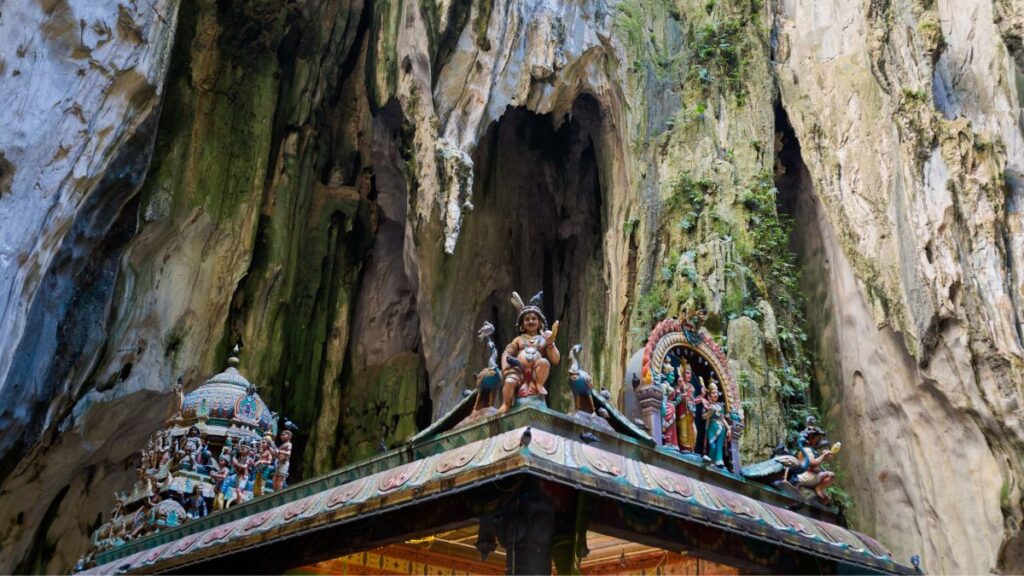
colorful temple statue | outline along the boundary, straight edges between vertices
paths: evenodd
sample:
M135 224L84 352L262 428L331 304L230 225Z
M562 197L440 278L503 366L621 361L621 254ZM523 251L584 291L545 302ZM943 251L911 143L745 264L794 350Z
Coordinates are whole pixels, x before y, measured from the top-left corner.
M676 369L670 360L666 357L661 370L655 377L662 388L662 437L664 446L679 449L676 420L677 413L673 394L678 377Z
M739 437L743 430L744 420L738 387L732 379L725 354L703 326L701 314L693 314L682 319L670 318L662 321L652 330L644 349L637 352L625 380L633 382L639 419L661 447L677 450L693 461L716 465L737 474L740 470ZM710 399L712 386L718 397L714 400Z
M783 444L777 448L771 459L753 464L743 468L742 475L748 478L770 484L782 490L791 492L801 497L805 494L813 494L818 500L827 505L832 502L826 490L835 481L835 473L824 468L824 463L840 451L841 443L837 442L831 446L824 431L818 427L815 416L807 416L804 429L797 435L795 456Z
M724 452L725 446L731 435L730 426L725 415L724 405L720 400L720 395L716 384L712 382L708 390L708 397L701 399L704 406L704 413L703 418L707 421L706 434L706 449L704 455L705 461L713 462L714 466L724 467Z
M267 481L273 472L274 491L284 488L291 451L290 431L282 431L282 447L276 447L271 440L277 429L276 415L268 409L252 384L239 373L236 347L226 369L186 395L180 379L172 388L174 397L166 427L153 434L140 454L137 483L131 493L120 496L111 519L93 533L93 547L85 557L157 531L172 528L184 522L205 517L209 510L219 510L271 491ZM220 454L216 462L213 456L216 450Z
M205 497L203 497L201 487L197 485L193 489L192 495L187 499L185 508L187 517L190 519L197 519L206 516L208 512L208 508Z
M477 335L479 339L486 343L488 354L488 365L476 375L477 393L473 411L493 411L494 395L500 389L502 380L501 369L498 363L498 353L497 348L492 338L495 328L490 322L484 322Z
M592 378L590 374L580 368L578 357L583 349L582 344L577 343L570 350L570 362L568 383L574 399L574 407L576 411L592 414L596 412L593 394L593 387Z
M511 409L516 398L523 398L531 396L547 396L547 391L545 387L552 365L557 365L560 360L560 354L555 344L558 327L558 321L549 330L547 321L540 307L543 292L539 292L531 299L529 305L525 305L518 293L513 292L512 301L517 310L516 326L519 333L508 345L502 355L503 395L503 402L498 412L503 413Z
M834 456L842 446L838 441L832 448L828 448L829 444L823 431L812 423L798 436L797 444L799 451L798 466L790 469L789 476L790 482L802 488L812 489L821 501L827 504L831 504L831 500L825 490L831 486L835 478L835 473L823 468L824 462ZM818 449L822 450L819 454Z
M273 477L273 486L275 491L279 491L285 486L285 482L289 474L289 466L292 449L292 434L291 430L285 429L280 434L281 445L276 447L274 450L276 462Z
M274 465L276 448L274 444L272 436L268 434L262 440L259 453L255 463L253 491L254 497L262 495L269 481L271 481Z
M693 384L686 378L687 374L693 375L687 363L683 372L684 376L679 378L670 396L676 412L676 433L679 449L684 452L693 452L696 445L695 406L696 401L694 397Z

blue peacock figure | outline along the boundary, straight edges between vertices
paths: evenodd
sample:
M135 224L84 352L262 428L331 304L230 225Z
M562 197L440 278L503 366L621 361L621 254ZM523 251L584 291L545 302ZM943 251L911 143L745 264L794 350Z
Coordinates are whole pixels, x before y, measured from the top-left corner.
M579 362L578 358L583 348L582 344L577 343L571 349L569 353L570 357L569 376L568 380L570 389L573 395L576 410L590 414L595 413L595 407L592 392L593 385L591 375L580 368Z
M501 387L502 380L501 369L498 363L498 351L491 337L496 329L490 322L484 322L477 335L481 341L485 341L489 354L488 365L475 376L478 390L476 401L474 405L474 411L493 406L495 391Z

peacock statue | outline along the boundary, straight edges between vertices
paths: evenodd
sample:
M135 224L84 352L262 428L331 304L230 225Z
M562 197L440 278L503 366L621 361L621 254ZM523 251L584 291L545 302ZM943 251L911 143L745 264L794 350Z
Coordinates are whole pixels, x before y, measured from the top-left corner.
M502 382L501 371L498 361L498 350L491 337L496 329L490 322L485 322L479 330L477 336L481 341L485 341L489 352L488 365L475 376L478 390L476 401L474 405L474 411L493 406L495 391L499 389Z
M590 374L580 368L578 358L583 348L582 344L577 343L570 349L569 383L570 389L573 394L576 410L590 414L595 413L595 407L592 395L592 378Z

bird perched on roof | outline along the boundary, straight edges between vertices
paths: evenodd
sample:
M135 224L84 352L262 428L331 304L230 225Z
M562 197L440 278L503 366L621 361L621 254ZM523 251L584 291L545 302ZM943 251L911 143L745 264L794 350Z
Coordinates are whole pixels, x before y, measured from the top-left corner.
M589 432L584 432L579 435L580 439L589 444L595 442L599 442L599 438L592 433L588 431Z
M540 291L530 298L530 305L540 307L542 303L543 291Z
M477 337L482 341L489 339L490 336L494 334L495 328L489 321L485 321L479 330L478 329Z
M531 442L532 438L532 432L531 427L528 426L524 431L520 439L520 447L528 447Z

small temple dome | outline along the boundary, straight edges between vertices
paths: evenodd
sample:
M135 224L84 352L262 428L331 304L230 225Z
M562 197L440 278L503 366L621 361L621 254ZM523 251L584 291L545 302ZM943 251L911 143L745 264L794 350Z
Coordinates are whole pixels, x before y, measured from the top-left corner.
M260 431L260 435L273 432L274 424L274 415L256 392L256 387L237 370L238 359L235 355L229 359L229 367L209 379L197 389L184 396L181 409L181 418L186 425L205 420L210 424L228 426L233 425Z

